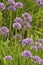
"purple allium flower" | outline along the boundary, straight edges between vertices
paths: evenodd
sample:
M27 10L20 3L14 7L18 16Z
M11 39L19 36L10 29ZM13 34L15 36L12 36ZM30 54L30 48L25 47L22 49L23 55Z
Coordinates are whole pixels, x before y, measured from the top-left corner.
M40 57L36 55L37 56L33 56L32 58L32 62L37 63L39 59L40 61L41 58Z
M24 56L26 58L31 58L32 57L32 53L30 51L26 50L22 52L22 56Z
M27 38L23 40L22 40L21 44L24 46L26 46L34 43L32 38Z
M38 50L37 46L32 46L31 45L30 50L34 50L37 51Z
M8 0L7 3L9 5L15 5L15 1L13 0Z
M18 17L17 16L14 20L14 22L22 23L22 18Z
M5 10L5 6L1 1L0 3L0 9L1 11Z
M38 48L42 45L41 44L40 42L36 42L35 44Z
M23 26L25 30L26 29L31 28L31 26L29 22L28 21L24 21L26 22L23 22Z
M38 39L38 42L43 43L43 39Z
M40 0L40 4L39 4L42 8L43 6L43 0Z
M22 39L22 35L20 34L15 34L14 38L19 40Z
M16 10L15 6L11 5L9 7L8 5L8 10L16 11Z
M40 46L39 49L41 49L43 52L43 46Z
M9 33L9 29L5 26L1 26L3 27L0 27L0 32L1 34L5 34L5 35Z
M25 12L26 13L22 14L22 18L26 21L27 21L31 22L32 20L32 18L29 13Z
M4 57L4 60L13 60L12 56L8 55Z
M43 65L43 59L39 59L41 60L38 60L38 63L41 65Z
M20 2L16 2L16 6L15 4L16 8L23 8L23 4Z
M13 23L13 28L19 29L19 31L22 27L20 23L16 22L17 23Z

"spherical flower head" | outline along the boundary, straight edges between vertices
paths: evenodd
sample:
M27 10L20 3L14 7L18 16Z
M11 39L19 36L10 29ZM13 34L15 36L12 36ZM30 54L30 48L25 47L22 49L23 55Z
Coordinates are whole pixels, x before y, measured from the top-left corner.
M5 10L5 6L4 3L0 2L0 9L1 11Z
M13 28L15 28L19 30L22 28L22 27L20 23L16 22L17 23L13 23Z
M43 43L43 39L38 39L38 42Z
M22 35L20 34L15 34L14 38L18 40L22 39Z
M0 33L6 35L9 33L9 29L5 26L1 26L3 27L0 27Z
M4 60L13 60L12 56L8 55L4 57Z
M22 23L22 18L18 17L17 16L14 20L14 22Z
M41 49L43 52L43 46L40 46L39 49Z
M9 7L8 5L8 10L15 11L16 11L16 10L15 6L11 5Z
M22 16L23 20L27 21L32 22L32 18L29 13L26 12L22 14Z
M20 2L16 2L16 6L15 4L16 8L23 8L23 4Z
M41 60L38 60L38 63L41 65L43 65L43 59L39 59Z
M23 40L22 40L21 44L24 46L30 45L34 43L32 38L27 38Z
M41 45L41 43L37 42L35 44L37 47L38 49Z
M39 59L40 61L41 58L40 57L36 55L37 56L33 56L32 58L32 62L37 63Z
M24 56L26 58L31 58L32 57L32 53L30 51L26 50L22 52L22 56Z
M37 51L38 50L37 46L32 46L31 45L30 50L34 50Z
M8 0L7 3L9 5L15 5L15 1L13 0Z
M23 22L23 27L26 31L28 28L31 28L31 26L29 22L28 21L24 21L26 22Z

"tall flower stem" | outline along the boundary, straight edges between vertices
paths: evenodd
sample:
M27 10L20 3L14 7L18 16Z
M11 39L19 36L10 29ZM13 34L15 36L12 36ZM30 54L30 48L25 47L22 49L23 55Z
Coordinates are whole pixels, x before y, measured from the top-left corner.
M11 32L12 24L12 11L10 11L10 28L9 26L10 30Z
M0 10L0 25L1 27L2 19L2 12Z

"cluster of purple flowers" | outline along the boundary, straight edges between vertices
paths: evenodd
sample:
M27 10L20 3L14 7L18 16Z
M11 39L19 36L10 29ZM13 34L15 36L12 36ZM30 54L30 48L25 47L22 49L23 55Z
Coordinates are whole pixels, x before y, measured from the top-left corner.
M43 52L43 44L42 46L41 42L36 42L35 45L30 47L30 50L34 50L38 51L38 49L42 50ZM43 39L38 39L38 41L41 40Z
M25 12L26 13L22 14L22 18L18 17L17 17L14 19L13 28L21 29L22 27L26 30L29 28L31 28L30 22L32 21L32 18L29 13Z
M13 0L9 0L7 1L8 9L9 10L17 11L15 10L18 8L23 8L23 4L20 2L16 2ZM1 1L0 4L0 10L5 10L5 6Z
M32 18L30 14L27 12L26 12L22 14L23 22L24 20L23 25L24 29L32 28L31 27L30 22L32 22Z
M41 65L43 65L43 59L42 59L38 56L37 55L33 56L31 52L28 50L26 50L22 52L22 56L28 59L29 58L30 58L32 62L37 63Z
M35 1L39 6L43 7L43 0L35 0Z
M8 3L8 10L11 10L16 11L17 8L23 8L23 4L20 2L16 2L13 0L8 0L7 5Z

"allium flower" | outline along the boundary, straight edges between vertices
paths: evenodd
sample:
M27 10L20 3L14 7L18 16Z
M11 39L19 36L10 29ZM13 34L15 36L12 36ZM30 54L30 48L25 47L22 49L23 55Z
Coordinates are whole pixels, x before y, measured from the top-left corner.
M32 61L32 62L37 63L38 63L38 60L42 59L38 56L33 56Z
M9 7L8 5L8 10L16 11L16 10L15 6L10 5Z
M38 48L42 45L41 44L40 42L36 42L35 44Z
M22 56L24 56L26 58L31 58L32 57L32 53L30 51L26 50L22 52Z
M0 27L0 33L5 35L9 33L9 29L5 26L1 26L3 27Z
M19 31L22 27L20 23L16 22L17 23L13 23L13 28L19 29Z
M23 4L20 2L16 2L16 6L15 4L16 8L23 8Z
M1 11L5 10L5 6L1 1L0 3L0 9Z
M18 40L22 39L22 35L20 34L15 34L14 38Z
M22 18L18 17L17 16L14 20L14 22L22 23Z
M31 26L29 22L26 21L24 22L23 23L24 30L25 29L31 28Z
M40 0L40 4L39 4L42 8L43 6L43 0Z
M4 57L4 60L13 60L12 56L8 55Z
M32 46L31 45L30 50L34 50L37 51L38 50L37 46Z
M32 38L27 38L23 40L22 40L21 44L24 46L30 45L34 43Z
M32 18L29 13L25 12L26 13L22 14L22 18L26 21L27 21L31 22L32 20Z
M43 43L43 39L38 39L38 42Z
M35 0L35 1L39 6L43 7L43 0Z
M15 1L13 0L8 0L7 3L9 5L15 5Z
M40 46L39 49L41 49L43 52L43 46Z
M43 59L39 59L41 60L38 60L38 63L41 65L43 65Z

